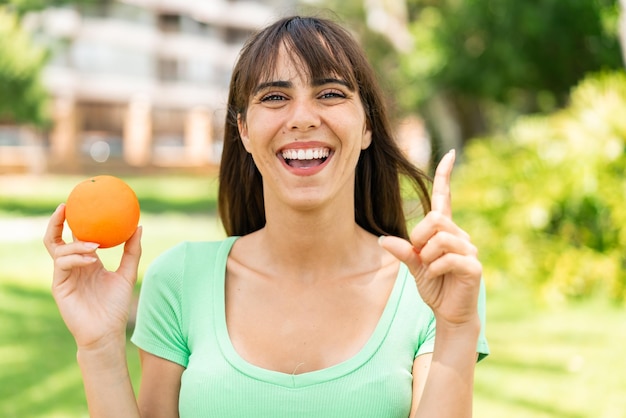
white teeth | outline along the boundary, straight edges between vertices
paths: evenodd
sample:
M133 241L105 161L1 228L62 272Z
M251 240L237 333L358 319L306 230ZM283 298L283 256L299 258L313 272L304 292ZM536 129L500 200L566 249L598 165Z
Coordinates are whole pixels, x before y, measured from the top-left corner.
M316 148L312 149L300 149L296 150L292 149L289 149L282 151L282 157L285 159L296 160L308 160L325 158L329 156L330 152L329 148Z

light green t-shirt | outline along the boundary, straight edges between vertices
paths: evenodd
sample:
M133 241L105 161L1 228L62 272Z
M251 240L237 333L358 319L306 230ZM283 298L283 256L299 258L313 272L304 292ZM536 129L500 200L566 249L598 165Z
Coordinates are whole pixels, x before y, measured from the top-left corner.
M210 417L301 418L305 417L326 418L407 417L410 411L412 392L412 364L416 356L433 351L435 326L433 313L419 296L413 279L405 265L401 265L396 281L382 315L370 339L355 356L337 365L321 370L293 375L264 369L250 364L237 354L228 336L225 314L225 274L227 258L236 236L223 241L211 242L182 243L164 253L153 262L143 280L135 330L131 340L143 350L184 366L179 402L180 418ZM489 354L483 327L477 350L482 355ZM484 288L479 302L481 317L484 325Z

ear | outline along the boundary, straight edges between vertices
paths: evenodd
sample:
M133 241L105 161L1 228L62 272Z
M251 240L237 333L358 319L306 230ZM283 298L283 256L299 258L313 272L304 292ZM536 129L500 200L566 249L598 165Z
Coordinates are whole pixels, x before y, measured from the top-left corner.
M367 123L364 129L362 142L361 147L362 151L363 150L367 149L371 144L372 140L372 134L371 130L368 125Z
M237 113L237 122L239 134L242 141L242 143L247 152L250 153L249 144L249 140L247 126L245 122L242 118L242 117L241 113Z

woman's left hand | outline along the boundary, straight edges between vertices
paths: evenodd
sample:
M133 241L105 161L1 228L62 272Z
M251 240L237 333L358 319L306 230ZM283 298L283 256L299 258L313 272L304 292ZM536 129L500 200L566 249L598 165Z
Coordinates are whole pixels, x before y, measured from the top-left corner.
M477 303L482 273L482 266L477 257L477 248L471 243L469 235L452 221L450 180L455 158L454 150L443 157L436 170L433 186L432 199L432 210L410 233L410 242L400 238L390 236L382 238L380 242L381 246L407 265L414 277L421 297L433 310L439 326L446 324L452 327L476 322L477 316Z

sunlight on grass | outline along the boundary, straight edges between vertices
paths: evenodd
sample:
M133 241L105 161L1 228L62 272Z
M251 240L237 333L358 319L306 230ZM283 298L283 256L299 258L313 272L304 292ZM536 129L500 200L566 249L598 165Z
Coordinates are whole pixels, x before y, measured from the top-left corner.
M43 377L36 384L13 396L11 404L15 407L19 407L19 405L40 404L47 404L52 399L59 397L63 392L81 385L80 376L73 364L69 364L62 369ZM11 414L10 408L6 413Z
M622 362L622 347L626 346L626 323L623 319L623 311L600 301L591 301L577 305L554 307L539 306L533 303L529 293L518 289L490 293L487 332L492 354L487 360L479 365L476 372L476 394L475 409L477 417L505 417L621 418L626 407L626 400L622 395L626 387L626 378L623 373L615 373L615 367Z
M47 416L58 407L69 411L81 401L82 389L80 374L75 366L75 350L73 342L61 321L51 296L48 290L25 284L8 284L0 275L0 315L4 319L0 325L0 369L4 371L0 376L0 399L7 400L0 403L0 416L6 417Z

